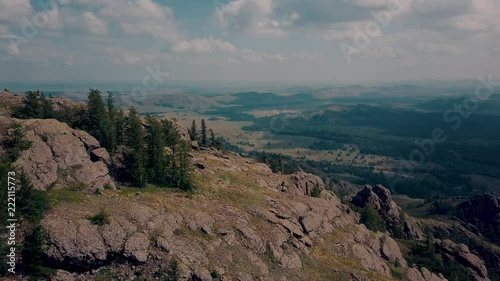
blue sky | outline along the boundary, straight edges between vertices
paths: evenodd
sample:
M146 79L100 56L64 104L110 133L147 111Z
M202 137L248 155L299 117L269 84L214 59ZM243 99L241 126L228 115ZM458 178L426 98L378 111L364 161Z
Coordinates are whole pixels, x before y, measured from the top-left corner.
M170 73L169 79L174 80L331 82L336 83L395 81L401 80L474 78L490 74L499 75L500 49L500 2L492 0L211 0L36 0L0 0L0 81L140 81L146 74L146 68L159 66L161 70Z

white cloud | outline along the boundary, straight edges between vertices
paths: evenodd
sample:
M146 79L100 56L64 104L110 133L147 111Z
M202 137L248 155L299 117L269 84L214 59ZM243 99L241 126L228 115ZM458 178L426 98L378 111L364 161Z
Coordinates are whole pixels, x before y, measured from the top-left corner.
M83 21L89 33L96 34L107 34L108 31L106 22L96 17L97 16L90 12L86 12L82 15Z
M68 9L64 9L62 15L60 17L64 24L68 30L77 30L85 33L97 35L103 35L108 33L107 23L103 20L99 18L93 13L87 11L82 14L78 14L73 11Z
M173 52L178 53L193 53L202 54L219 52L230 53L234 53L237 51L236 47L232 44L228 42L223 41L219 39L215 39L211 36L207 39L196 39L188 41L183 40L175 43L171 48Z
M242 32L263 37L285 37L289 34L286 30L291 24L293 20L296 20L300 17L298 13L294 11L290 14L289 19L280 21L272 18L273 12L272 0L236 0L216 8L215 15L218 23L220 27L229 32Z
M132 35L148 35L157 38L167 40L177 40L179 36L173 12L171 8L149 0L134 0L126 2L119 0L100 0L98 1L102 6L98 13L103 18L112 19L119 23L125 33Z
M32 16L33 10L29 0L0 0L0 23L12 23L19 26L23 23L22 18Z
M239 55L242 61L248 63L257 63L270 62L274 61L277 62L281 62L285 61L285 56L282 54L265 54L257 52L247 49L243 49L240 53Z

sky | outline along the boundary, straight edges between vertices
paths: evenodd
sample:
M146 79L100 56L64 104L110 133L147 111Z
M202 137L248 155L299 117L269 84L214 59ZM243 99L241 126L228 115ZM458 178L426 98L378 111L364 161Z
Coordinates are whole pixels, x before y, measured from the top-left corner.
M152 71L161 76L160 81L259 81L352 83L436 79L473 79L491 74L500 77L500 1L486 0L169 0L0 0L0 82L75 81L144 81Z

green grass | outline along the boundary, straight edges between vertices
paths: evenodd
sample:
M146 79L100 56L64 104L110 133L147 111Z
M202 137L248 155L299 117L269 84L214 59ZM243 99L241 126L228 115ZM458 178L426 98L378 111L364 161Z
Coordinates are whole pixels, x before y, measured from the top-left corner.
M66 189L52 189L48 191L47 190L47 194L50 202L52 206L53 206L64 203L76 203L81 202L85 200L85 195L84 195L80 192L72 190Z
M147 184L144 188L134 187L126 187L120 186L119 189L118 194L121 195L125 196L134 195L139 192L140 193L145 194L166 193L172 194L175 193L187 193L185 192L184 192L178 188L167 188L161 187L163 188L157 187L158 186Z

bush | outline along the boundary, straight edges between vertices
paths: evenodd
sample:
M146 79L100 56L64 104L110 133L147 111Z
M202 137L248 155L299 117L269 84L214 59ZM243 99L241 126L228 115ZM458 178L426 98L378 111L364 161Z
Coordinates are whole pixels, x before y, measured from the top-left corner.
M318 198L320 195L321 191L318 185L315 185L311 193L311 196L314 197Z
M70 183L69 181L67 188L72 191L82 191L86 189L87 187L88 186L84 183L80 181L71 181Z
M221 274L217 272L217 270L216 269L212 269L210 274L213 279L218 280L222 278Z
M377 231L384 232L386 231L386 224L384 220L378 211L373 205L369 204L368 203L361 211L361 223L365 224L367 228L373 231Z
M180 280L181 273L178 261L174 258L173 258L170 263L169 267L167 271L167 275L165 279L165 281L176 281Z
M109 214L103 209L101 209L98 213L90 217L89 220L90 220L92 224L101 226L110 223Z
M43 278L47 278L54 274L55 270L47 267L43 264L46 249L44 248L45 236L45 232L41 226L37 224L33 229L30 234L26 236L24 242L22 252L23 262L26 267L26 270L30 277L29 281L30 280L39 280Z

